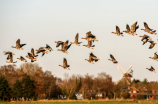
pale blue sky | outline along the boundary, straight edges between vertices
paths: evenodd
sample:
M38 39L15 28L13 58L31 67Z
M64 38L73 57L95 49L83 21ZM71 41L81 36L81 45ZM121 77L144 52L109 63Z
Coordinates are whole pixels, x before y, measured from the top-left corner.
M150 44L148 43L142 45L141 39L139 36L146 34L152 37L153 40L157 42L157 36L146 33L140 29L144 27L143 22L147 22L149 26L154 29L158 30L158 17L157 13L158 11L157 0L91 0L0 0L0 66L7 65L6 61L6 57L3 53L3 51L11 51L15 53L13 60L18 61L17 66L24 62L15 59L21 55L25 57L27 53L31 51L31 48L37 49L48 44L52 47L54 51L42 57L39 55L37 63L45 70L49 70L55 75L62 78L64 73L69 73L69 75L76 74L84 75L88 73L90 74L97 75L97 73L104 72L112 76L114 81L119 80L122 76L122 74L117 67L119 64L125 71L132 64L134 72L133 77L142 80L147 77L149 81L158 81L158 73L152 73L145 69L148 67L153 66L156 70L158 72L158 62L157 62L148 58L153 56L157 50L158 46L156 45L153 49L149 50L148 48ZM70 47L68 55L58 51L54 42L59 40L64 41L68 40L73 43L76 33L79 33L79 41L84 42L80 45L87 44L87 40L82 40L81 38L86 36L86 32L91 31L95 35L99 41L94 43L95 47L94 50L81 46L80 47L73 45ZM115 28L117 24L119 26L121 31L125 30L127 22L130 26L138 20L139 29L137 31L138 35L134 37L124 33L124 37L119 37L114 34L111 34L112 31L116 32ZM93 65L84 60L89 58L89 53L92 52L101 60ZM16 40L20 38L22 43L28 44L24 47L24 50L17 50L10 47L16 45ZM65 70L58 66L58 65L63 63L63 57L67 57L68 64L70 64L70 70ZM109 54L113 54L119 63L118 64L114 64L107 59L110 58Z

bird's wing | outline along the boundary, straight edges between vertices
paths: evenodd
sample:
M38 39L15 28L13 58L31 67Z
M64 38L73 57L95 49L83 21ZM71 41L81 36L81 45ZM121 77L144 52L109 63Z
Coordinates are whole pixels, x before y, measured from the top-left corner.
M110 53L110 57L114 60L115 60L114 56L111 54Z
M47 44L46 44L46 48L52 48Z
M19 38L16 42L16 46L19 47L20 47L20 40Z
M56 47L60 47L58 46L63 45L64 42L60 41L58 41L56 45Z
M75 37L75 43L79 44L78 43L78 38L79 34L77 33Z
M117 25L116 28L116 33L120 33L120 29Z
M72 44L69 44L67 47L67 51L69 49Z
M154 58L158 58L158 56L155 51L154 56Z
M65 48L63 49L67 48L68 44L69 41L67 40L64 44L63 48Z
M88 37L91 33L91 31L90 31L86 33L86 37Z
M147 29L151 29L147 26L149 25L145 22L144 23L144 27Z
M91 47L92 43L92 41L88 41L88 46Z
M126 26L127 31L130 31L130 28L128 24Z
M129 31L134 32L135 32L137 23L136 21L132 26L131 24L131 30Z
M155 44L151 43L149 48L153 48Z
M65 57L63 61L63 66L67 67L65 66L67 66L67 61Z
M36 56L34 54L34 49L32 47L31 52L32 56Z

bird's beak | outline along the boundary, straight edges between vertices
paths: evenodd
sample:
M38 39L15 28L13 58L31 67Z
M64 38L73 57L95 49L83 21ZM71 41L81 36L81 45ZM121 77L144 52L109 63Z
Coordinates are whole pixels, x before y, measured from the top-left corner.
M66 51L67 56L68 54L68 52Z
M95 41L99 42L98 41L97 38Z

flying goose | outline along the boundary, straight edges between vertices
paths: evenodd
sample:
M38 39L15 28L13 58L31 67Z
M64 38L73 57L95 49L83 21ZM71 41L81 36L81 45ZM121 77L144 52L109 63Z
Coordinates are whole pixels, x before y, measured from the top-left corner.
M20 56L20 58L16 58L22 61L27 62L27 61L24 57Z
M81 38L81 39L85 39L89 41L94 41L92 42L97 41L99 41L95 38L97 37L92 34L91 35L91 31L90 31L86 33L86 37L85 38Z
M156 42L149 40L151 41L147 41L151 43L149 49L151 49L156 45L154 44L158 44Z
M95 63L96 62L101 59L97 58L91 51L90 56L91 56L94 61L95 59Z
M68 45L69 40L68 42L68 40L63 44L62 49L58 49L58 51L61 51L67 54L68 54L68 51L67 51L70 47L72 44L70 44Z
M119 35L117 36L122 36L123 37L122 33L123 34L124 33L120 32L120 29L117 25L116 27L116 32L111 32L114 34Z
M33 59L37 59L37 56L39 55L35 55L34 50L32 47L31 51L31 55L35 58Z
M42 47L42 48L50 51L50 52L54 50L47 44L46 43L46 47Z
M143 38L140 40L143 41L143 45L149 41L147 40L152 40L151 37L148 36L148 35L144 35L142 36L138 36Z
M131 24L130 34L134 36L135 35L137 35L136 31L139 27L139 25L137 26L136 27L137 23L136 21L132 26Z
M86 45L82 45L85 46L88 48L93 49L95 48L92 48L96 46L94 44L92 47L92 41L88 41L88 44Z
M75 37L75 42L71 42L69 43L79 46L81 45L79 44L83 42L78 42L78 40L79 34L77 33Z
M28 53L28 55L26 57L31 60L31 62L37 61L37 59L33 57L31 53Z
M15 48L19 50L23 50L24 49L22 47L27 44L20 44L20 40L19 38L16 42L16 46L14 47L13 45L12 48Z
M94 64L93 60L94 62L94 60L90 54L89 59L90 60L86 59L85 60L92 64Z
M145 68L148 69L150 71L155 72L156 73L155 69L151 66L151 68Z
M10 55L15 55L15 54L9 51L8 52L4 51L3 53L6 53L3 55L12 54Z
M13 62L13 56L10 54L9 53L7 59L10 59L9 63L8 61L6 61L7 63L15 65L14 63L18 62L16 61L17 62Z
M65 57L63 60L63 67L62 65L58 65L64 68L65 69L70 70L69 66L70 67L71 66L67 64L67 61Z
M56 47L59 47L61 44L61 48L63 46L64 42L62 41L55 41L56 44L57 42Z
M151 34L156 34L154 35L158 34L154 32L156 32L156 30L150 29L147 23L145 21L144 24L145 29L140 29L143 30L146 32L150 33Z
M110 54L111 59L107 59L113 62L114 63L118 63L112 54Z
M154 57L148 57L154 60L158 61L158 55L156 53L158 52L155 52L154 55Z
M122 31L128 34L130 34L130 28L128 24L126 24L126 31Z
M48 53L44 48L40 47L37 51L36 49L37 52L35 53L38 54L42 52L42 56L44 56L45 52L47 55Z

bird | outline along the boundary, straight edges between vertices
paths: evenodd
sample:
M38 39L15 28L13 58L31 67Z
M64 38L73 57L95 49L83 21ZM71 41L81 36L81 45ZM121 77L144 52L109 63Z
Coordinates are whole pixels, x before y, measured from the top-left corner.
M97 58L91 51L90 56L91 56L94 61L95 59L95 63L96 62L101 59Z
M148 69L150 71L155 72L156 73L155 69L151 66L151 68L145 68Z
M143 36L138 36L143 38L140 40L143 41L143 45L149 41L147 40L152 40L150 36L149 38L149 36L144 34Z
M137 27L137 22L135 22L132 26L131 24L130 34L134 36L135 35L137 35L136 31L139 27L139 24Z
M128 34L130 34L130 28L128 24L126 24L126 31L122 31Z
M85 38L81 38L81 39L85 39L89 41L94 41L92 42L97 41L99 41L95 38L97 37L92 34L91 35L91 31L90 31L86 33L86 37Z
M143 30L148 33L156 35L158 33L154 33L156 32L156 30L150 29L147 23L145 21L144 24L145 29L140 29Z
M57 42L56 47L59 47L61 44L61 48L63 46L64 42L62 41L55 41L56 44Z
M5 61L10 64L15 65L15 63L18 61L14 62L13 61L13 55L9 54L8 55L7 59L10 59L10 61Z
M62 65L58 65L64 68L65 69L70 70L69 66L70 67L71 66L67 64L67 61L65 57L63 60L63 67Z
M75 37L75 41L73 42L71 42L69 43L79 46L81 45L79 44L83 42L78 42L78 40L79 34L77 33Z
M33 57L31 53L28 53L28 55L26 57L31 60L31 62L37 61L37 59Z
M48 54L48 52L43 48L41 47L37 50L35 51L37 51L36 54L42 53L42 56L41 57L45 55L45 53Z
M7 51L2 52L6 54L3 55L11 54L12 55L16 55L12 52L9 51L5 52Z
M147 41L151 43L149 47L149 49L151 49L156 45L154 44L158 44L156 42L149 40L151 41Z
M46 43L46 47L42 47L42 48L50 51L50 52L54 50L47 44Z
M20 58L16 58L22 61L27 62L27 61L24 57L20 56Z
M154 60L158 61L158 56L156 51L154 54L154 57L148 57Z
M20 44L20 40L19 38L16 42L16 46L12 46L12 48L15 48L19 50L23 50L23 48L22 47L27 44Z
M118 63L112 54L110 54L111 59L107 59L113 62L114 63Z
M124 33L120 32L120 29L117 25L116 28L116 32L110 32L119 36L123 36L122 37L124 36L122 34Z
M31 55L35 58L33 59L37 59L37 56L39 55L35 55L34 50L34 48L31 49Z
M63 45L61 49L58 49L58 51L61 51L67 54L68 54L68 51L67 51L70 47L72 44L69 44L68 46L69 41L67 40Z
M94 64L93 60L94 61L95 60L91 57L93 56L89 56L89 59L84 59L87 61L92 64Z
M82 45L85 46L88 48L93 49L95 48L92 48L96 46L94 45L92 45L92 41L88 41L88 44L86 45Z

